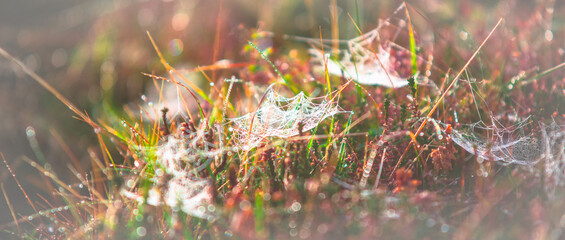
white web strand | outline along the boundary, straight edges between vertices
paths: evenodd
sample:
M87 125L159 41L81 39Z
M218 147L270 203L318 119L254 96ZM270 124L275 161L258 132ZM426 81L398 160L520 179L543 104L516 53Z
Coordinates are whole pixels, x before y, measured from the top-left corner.
M376 55L371 50L363 48L360 44L352 44L353 47L348 50L340 50L341 60L335 60L331 58L329 53L324 53L317 49L310 49L309 52L312 56L313 63L323 68L326 64L328 73L335 76L342 76L342 71L346 78L351 79L360 84L369 85L378 85L390 88L399 88L408 85L407 79L399 76L396 72L391 69L384 69L391 66L390 53L379 46Z
M545 175L545 188L546 192L552 195L556 187L565 185L565 131L564 127L553 122L552 124L548 125L541 124L542 138L541 142L544 150L541 155L545 161L544 162L543 170Z
M494 161L503 165L514 164L521 165L534 172L539 170L533 165L543 164L541 168L543 172L544 184L546 193L552 196L557 186L565 186L565 127L554 122L548 125L540 123L540 133L535 136L528 136L522 133L529 119L518 122L513 126L509 128L499 127L495 120L491 126L487 126L482 122L466 126L466 129L453 129L451 134L450 134L452 141L470 153L475 154L480 161L485 160L489 160ZM478 136L477 132L486 132L488 137L482 137Z
M521 121L509 128L500 127L498 123L493 118L493 125L487 126L483 121L468 126L464 129L453 129L451 135L451 140L471 154L475 154L480 159L494 161L504 165L510 164L529 165L534 165L540 160L539 156L541 152L540 147L540 143L538 139L534 137L526 136L521 133L528 120ZM476 132L486 132L487 136L483 137L478 136Z
M255 112L249 113L241 117L229 119L227 123L234 123L230 129L237 145L241 147L245 150L251 149L259 145L262 141L268 137L288 138L300 134L300 125L303 132L313 129L324 119L336 114L346 112L335 103L330 101L328 96L317 98L309 98L302 92L293 97L289 98L283 97L269 88L264 100Z
M205 141L205 126L207 125L204 121L195 132L178 130L178 132L167 136L163 139L155 149L141 149L150 155L154 151L155 159L155 178L152 179L156 185L149 190L147 200L147 204L158 206L165 205L173 209L179 209L191 216L208 219L213 218L213 214L207 211L207 206L212 203L211 186L209 180L199 176L199 171L206 167L215 156L221 155L221 150L213 149L213 144ZM144 198L142 195L123 190L122 193L127 197L143 202ZM160 182L165 179L168 182Z
M311 54L313 63L323 70L325 65L329 74L341 77L342 73L348 78L352 79L360 84L369 85L378 85L390 88L398 88L406 86L408 83L407 79L399 76L391 67L390 47L385 49L379 45L375 53L368 47L379 39L378 31L382 25L375 29L361 36L347 41L348 48L339 50L340 60L335 60L331 58L329 53L325 53L318 49L309 49L309 53Z

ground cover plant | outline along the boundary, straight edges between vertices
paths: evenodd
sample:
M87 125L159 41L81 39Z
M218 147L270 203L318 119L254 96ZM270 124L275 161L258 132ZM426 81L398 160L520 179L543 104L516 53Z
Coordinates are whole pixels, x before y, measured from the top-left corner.
M76 158L63 138L58 142L66 150L70 164L53 167L42 152L33 126L25 130L34 155L10 159L0 154L3 163L2 190L10 218L0 229L6 238L48 239L72 238L155 239L562 239L565 235L565 208L563 199L565 180L565 45L565 4L553 1L506 1L487 3L395 2L374 18L364 16L373 3L355 0L350 7L330 0L326 24L313 25L317 4L309 1L278 6L311 11L297 19L310 24L310 34L291 32L269 21L247 25L234 23L228 33L226 12L237 9L233 3L214 2L218 14L210 17L214 32L209 44L193 48L208 48L208 59L188 68L177 61L184 48L181 38L157 38L150 29L129 44L145 40L151 51L137 52L122 45L113 49L150 59L144 68L133 74L146 83L132 88L140 90L135 101L120 103L120 85L115 81L119 58L102 49L99 79L101 93L92 115L33 70L28 61L21 61L2 48L0 54L21 78L30 78L64 104L76 118L91 128L95 143L85 151L86 165ZM182 14L189 9L181 3L172 18L172 27L189 24ZM30 166L37 171L29 176L17 171L20 165ZM24 180L47 190L32 194ZM453 23L459 14L477 22L473 23ZM84 67L97 59L81 60L80 53L73 59ZM111 45L109 37L102 33L97 45ZM17 189L17 196L4 188L9 184ZM118 34L114 29L99 27L104 32ZM26 204L27 211L19 212L18 204Z

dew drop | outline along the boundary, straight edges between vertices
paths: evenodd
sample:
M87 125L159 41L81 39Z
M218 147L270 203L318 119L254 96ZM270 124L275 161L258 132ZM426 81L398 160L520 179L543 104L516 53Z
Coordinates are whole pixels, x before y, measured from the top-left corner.
M441 226L441 230L443 233L447 233L448 232L450 227L448 226L450 225L444 224Z
M553 32L550 30L546 30L544 36L545 38L548 42L553 40Z
M209 210L207 211L214 212L216 208L215 207L214 205L210 204L211 205L208 205L207 209Z
M197 209L198 212L201 213L205 213L206 209L204 206L199 206Z
M301 204L298 202L294 202L291 206L291 210L295 212L296 212L300 211L301 207Z
M135 181L131 179L127 181L126 184L129 188L131 188L135 185Z
M214 82L210 82L209 85L212 87L215 85Z
M29 137L35 137L36 133L34 128L30 126L29 125L26 129L26 135Z
M298 233L296 229L292 229L290 230L290 234L292 237L296 237Z
M288 227L289 226L291 228L296 228L297 226L296 222L293 220L289 221Z
M468 36L468 33L464 31L461 31L459 34L460 39L463 40L467 40Z

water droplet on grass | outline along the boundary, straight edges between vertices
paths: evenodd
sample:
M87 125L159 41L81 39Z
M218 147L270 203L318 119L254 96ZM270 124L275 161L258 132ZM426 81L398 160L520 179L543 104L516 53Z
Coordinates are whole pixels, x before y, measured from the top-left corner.
M443 233L447 233L448 232L450 227L448 226L450 225L444 224L441 226L441 230Z
M144 237L147 233L147 232L146 228L141 226L142 227L138 227L136 231L137 235L141 237Z
M26 129L26 135L29 137L35 137L36 133L34 128L30 126L29 125Z

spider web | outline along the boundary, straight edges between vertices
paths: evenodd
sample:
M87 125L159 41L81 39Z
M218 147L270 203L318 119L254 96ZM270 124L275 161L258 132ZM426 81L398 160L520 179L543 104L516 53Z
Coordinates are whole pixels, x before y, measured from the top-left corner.
M269 137L287 138L300 134L300 131L305 132L314 128L323 120L338 113L343 113L347 112L338 106L337 103L330 101L330 96L318 97L308 97L302 92L290 98L286 98L269 88L263 101L255 112L252 112L240 117L228 119L228 123L232 123L234 126L229 128L232 133L232 139L235 139L236 144L246 150L252 149L257 146L264 140Z
M369 46L380 39L378 32L382 25L375 29L361 36L346 41L347 45L347 49L340 49L338 53L339 59L332 58L329 53L325 53L316 48L308 49L312 57L312 62L320 68L327 66L328 74L339 76L345 75L345 77L352 79L358 83L368 85L378 85L390 88L398 88L406 86L408 83L407 79L400 77L398 73L394 71L390 52L391 47L384 47L379 45L374 53ZM319 43L313 45L319 45Z
M480 120L473 124L462 125L461 129L453 129L450 135L453 142L454 142L468 152L476 155L478 161L488 160L496 162L503 165L516 164L526 166L531 166L536 164L542 159L541 154L543 151L539 134L535 135L530 135L525 132L525 128L532 123L531 119L528 117L521 121L515 116L508 116L507 118L513 121L513 125L507 127L499 121L492 112L483 96L479 92L485 84L483 81L477 81L471 76L469 72L466 72L468 80L460 79L459 81L467 84L471 94L474 107ZM489 116L491 124L488 124L481 118L479 102L483 104Z
M155 156L155 168L153 181L154 185L149 191L146 201L148 205L158 206L165 205L173 209L178 209L192 216L207 219L213 218L213 214L208 211L206 207L212 203L211 185L209 180L199 176L199 172L211 163L213 157L221 154L221 150L214 149L214 145L206 140L206 134L209 134L205 130L206 123L202 123L199 128L192 131L185 129L178 129L177 132L164 137L156 147L139 149L147 154ZM121 193L130 198L141 202L145 201L142 195L124 190Z
M529 119L517 123L510 128L506 128L493 124L489 126L485 126L483 122L472 124L457 130L453 129L450 135L453 142L454 142L468 152L476 155L479 159L495 161L503 165L514 164L525 166L532 171L537 171L533 166L539 164L543 164L541 168L543 172L544 184L546 192L551 195L554 191L556 187L565 185L565 127L558 124L554 121L550 124L539 123L541 132L534 136L525 135L522 131L529 123ZM486 132L488 137L482 137L476 132Z
M542 134L540 143L543 150L542 154L544 161L543 169L545 177L545 191L552 194L557 186L561 186L565 185L565 127L553 121L550 125L541 124L541 130Z
M325 42L338 43L345 43L347 47L338 51L338 58L332 58L329 52L324 52L319 49L323 43L320 40L310 39L306 41L317 48L309 49L313 64L324 70L326 65L328 74L339 76L345 75L346 78L352 79L360 84L369 85L378 85L390 88L399 88L408 85L407 78L401 77L394 69L393 61L390 55L391 46L397 47L399 51L408 51L390 42L386 47L382 44L379 33L382 27L390 25L390 17L379 23L378 27L358 37L348 40L342 40L334 39ZM405 7L403 3L393 14L393 16ZM377 42L381 42L374 51L371 46ZM405 25L403 18L400 25Z
M481 88L474 88L480 83L472 80L459 80L469 84L470 91L477 112L481 111L478 103L482 102L489 114L491 124L486 124L478 114L480 119L477 123L464 125L459 129L453 129L450 135L452 141L468 152L477 156L477 160L481 161L485 160L494 161L500 164L505 165L513 164L522 166L531 171L537 171L535 167L543 163L541 167L543 175L544 186L547 194L551 196L557 186L565 186L565 128L554 121L548 125L541 122L535 122L529 116L520 122L517 115L509 115L504 117L515 124L507 128L497 120L501 117L496 117L489 108L487 102L478 91ZM526 128L536 129L539 130L530 134L526 133ZM539 124L538 128L530 125L532 124Z
M523 132L524 127L529 124L528 119L518 122L510 127L504 127L494 119L492 119L493 124L487 125L482 121L469 125L465 125L460 129L453 129L450 135L453 142L454 142L468 152L476 155L481 160L495 161L503 165L513 164L526 165L535 165L540 159L539 157L542 151L539 139L535 137L525 135ZM486 136L479 135L481 132L486 134Z
M408 85L407 78L402 78L395 71L390 68L391 62L389 50L385 50L379 46L375 57L375 53L363 46L351 40L349 50L340 50L339 52L342 57L338 60L331 58L329 53L324 53L317 49L310 49L309 52L312 55L314 64L324 67L324 59L330 59L326 61L328 74L339 76L343 73L346 78L352 79L359 84L370 85L378 85L390 88L399 88ZM383 66L387 68L386 71Z

